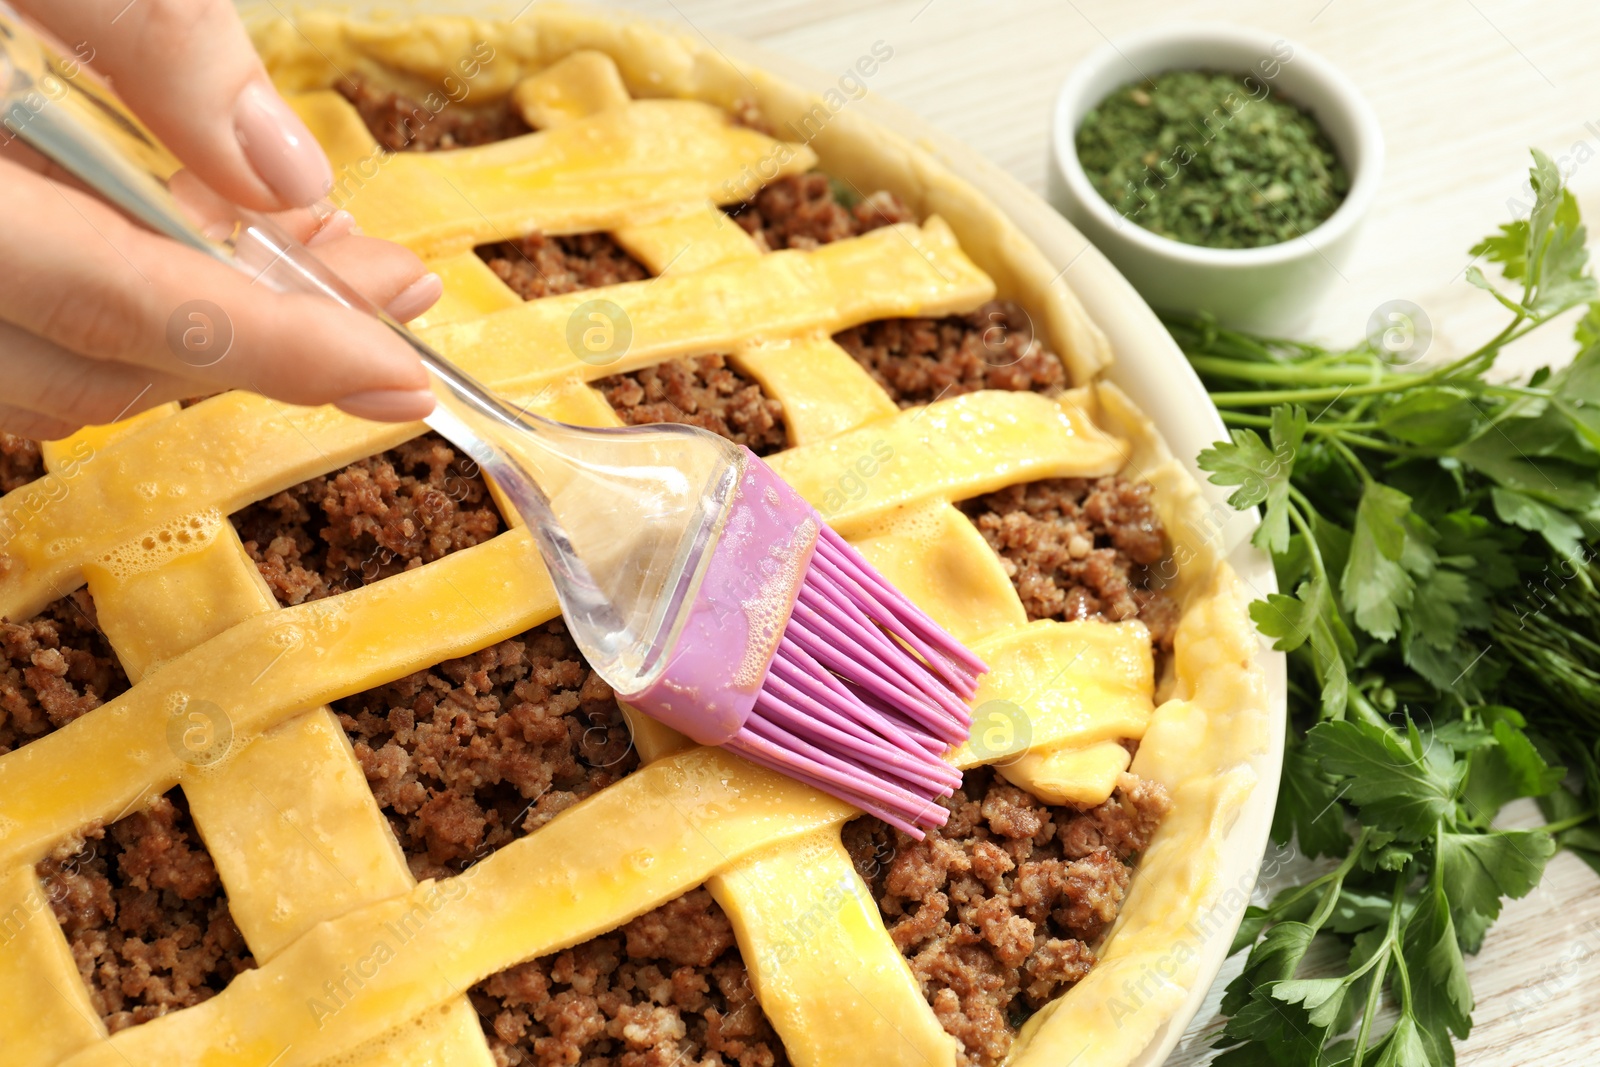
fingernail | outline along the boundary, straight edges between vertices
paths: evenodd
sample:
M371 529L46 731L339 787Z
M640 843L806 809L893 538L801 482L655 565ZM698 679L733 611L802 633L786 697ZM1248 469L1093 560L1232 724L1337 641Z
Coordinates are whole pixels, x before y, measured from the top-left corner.
M308 246L315 246L337 238L361 232L356 224L354 217L350 212L341 209L333 212L323 219L318 229L306 242Z
M336 401L335 406L349 414L374 421L391 422L403 422L419 420L427 416L434 409L435 396L429 389L416 390L383 390L355 393Z
M294 206L308 206L326 195L332 189L332 171L326 156L305 125L269 85L257 81L247 84L236 101L234 112L235 131L247 158L259 177L285 202Z
M442 278L437 273L429 272L416 280L389 302L385 309L393 317L403 322L412 319L435 304L443 292Z

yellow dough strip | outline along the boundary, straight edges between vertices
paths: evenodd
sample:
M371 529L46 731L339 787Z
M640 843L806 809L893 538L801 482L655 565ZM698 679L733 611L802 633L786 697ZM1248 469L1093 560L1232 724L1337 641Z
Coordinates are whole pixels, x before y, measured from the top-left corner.
M781 251L750 260L720 262L695 270L672 270L662 277L536 299L468 321L449 322L421 331L424 338L489 381L505 388L537 382L582 366L572 331L580 308L602 300L616 306L628 326L629 342L612 360L588 364L588 378L626 372L679 356L729 351L746 342L824 329L831 332L884 317L949 313L981 302L993 295L993 285L963 254L946 224L934 217L921 227L905 223L827 245L812 252Z
M229 910L257 961L266 962L313 925L368 903L405 894L415 883L340 724L328 708L320 708L295 717L230 753L231 722L195 704L176 712L167 729L168 744L198 772L185 776L184 791L192 816L226 890ZM92 569L88 581L98 622L131 677L136 678L240 622L279 608L230 523L223 522L202 547L171 556L162 566L126 572ZM492 1067L493 1060L471 1004L461 997L454 1007L429 1017L419 1030L458 1064ZM44 446L44 460L53 469L70 460L84 434ZM87 431L89 443L104 445L131 429L127 424ZM212 760L230 756L226 774L205 773ZM381 1060L358 1060L350 1067L379 1067Z
M646 766L448 881L422 883L404 898L381 902L313 928L262 969L239 976L220 996L198 1006L129 1030L65 1062L76 1067L94 1064L202 1065L270 1063L280 1067L315 1064L390 1030L396 1020L417 1017L463 988L524 958L542 955L596 936L698 885L728 860L843 820L852 810L831 798L715 749L696 749ZM231 1035L226 1054L206 1051L212 1034Z
M771 456L769 464L807 499L816 502L834 528L848 537L869 530L893 511L937 495L949 500L975 496L1012 484L1052 477L1108 475L1122 467L1124 444L1096 428L1084 412L1069 401L1058 403L1037 394L1022 392L982 392L953 397L878 423ZM871 475L862 476L865 462L872 462ZM843 503L834 497L849 485ZM1030 447L1017 448L1026 433ZM851 474L862 483L858 495Z
M782 401L792 445L808 445L896 415L898 407L875 383L865 369L823 331L793 337L753 342L735 348L734 363L757 381L767 394ZM869 455L857 461L876 471L875 458Z
M802 173L815 163L815 155L802 145L785 146L753 130L731 125L720 109L695 101L649 99L544 131L482 146L439 153L395 153L370 168L371 176L347 191L336 181L335 196L366 231L403 243L427 259L471 250L474 245L535 232L566 234L608 230L679 212L682 205L726 198L744 171L780 156L779 173Z
M925 296L957 307L992 290L936 220L907 238L882 230L820 250L813 262L798 252L763 256L755 268L760 284L753 295L731 304L718 295L735 281L729 266L535 301L469 322L447 324L425 332L461 363L519 404L577 374L589 380L677 355L733 350L768 334L767 320L790 319L797 330L812 330L845 314L844 325L895 312L896 297L863 298L874 285L896 286L896 277L921 280ZM418 435L421 426L376 424L347 416L330 407L297 409L240 391L214 397L88 452L68 473L51 474L0 499L0 615L24 618L78 584L82 566L146 532L204 512L228 514L244 505ZM566 326L580 298L609 298L626 308L634 330L633 345L621 362L604 366L582 363L567 346Z
M6 992L0 1000L0 1026L4 1026L3 1046L7 1067L52 1067L70 1054L105 1040L107 1033L90 998L44 890L31 864L7 866L0 875L0 989Z
M952 756L957 765L1007 760L1033 749L1142 737L1153 709L1153 657L1146 627L1140 622L1109 623L1096 620L1065 622L1041 620L987 637L971 647L991 667L991 673L981 677L974 701L974 736Z
M869 1063L876 1067L938 1067L955 1064L956 1043L941 1027L906 962L886 930L873 894L857 873L834 826L743 859L706 883L733 923L757 996L796 1067L833 1067L840 1064Z
M1103 803L1112 795L1121 775L1131 763L1131 753L1117 740L1104 740L1081 745L1065 744L1037 751L1030 751L998 766L998 772L1008 781L1029 792L1046 804L1071 805L1080 808L1091 808Z
M854 546L891 582L958 639L969 645L997 631L1026 625L1026 612L1001 562L966 516L946 501L941 499L896 507L851 537ZM853 482L847 491L835 486L834 491L847 502L854 493Z

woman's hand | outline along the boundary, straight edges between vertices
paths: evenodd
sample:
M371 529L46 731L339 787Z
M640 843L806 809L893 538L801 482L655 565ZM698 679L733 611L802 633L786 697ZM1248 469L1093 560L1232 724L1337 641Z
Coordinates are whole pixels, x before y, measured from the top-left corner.
M81 189L4 130L0 130L0 205L0 382L0 430L37 438L60 438L83 425L110 422L163 402L239 386L291 404L333 403L356 416L397 421L421 418L433 407L425 373L413 351L376 321L319 297L273 293L238 271L140 227ZM348 213L314 209L332 186L330 165L309 132L274 90L230 3L217 0L22 0L18 6L112 84L137 115L210 189L247 208L278 212L278 220L365 295L403 321L421 313L440 296L441 281L399 245L354 234Z

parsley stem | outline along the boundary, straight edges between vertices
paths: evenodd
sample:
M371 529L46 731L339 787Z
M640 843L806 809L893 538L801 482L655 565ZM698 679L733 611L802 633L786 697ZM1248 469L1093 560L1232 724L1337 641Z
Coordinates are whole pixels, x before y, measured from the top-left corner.
M1379 371L1380 377L1375 381L1368 378L1365 383L1294 390L1265 390L1211 393L1212 399L1218 407L1265 407L1280 403L1298 403L1396 393L1432 384L1497 353L1500 349L1548 320L1519 314L1504 329L1488 342L1463 357L1421 373L1396 373ZM1212 357L1191 357L1191 362ZM1258 380L1272 380L1259 375Z
M1302 899L1318 889L1333 883L1336 890L1342 890L1343 880L1354 867L1366 845L1371 832L1369 828L1363 828L1358 838L1346 856L1335 869L1293 890L1279 895L1267 909L1275 917L1282 914ZM1325 898L1319 905L1318 914L1309 919L1307 924L1317 929L1325 922L1334 905ZM1336 903L1337 895L1336 891L1332 900Z
M1363 485L1369 487L1374 484L1374 479L1364 463L1356 455L1339 437L1332 437L1330 441L1331 446L1342 455L1345 459L1361 477Z
M1536 832L1542 832L1550 834L1558 834L1594 819L1600 814L1600 810L1592 810L1536 828Z
M1371 962L1376 962L1376 969L1369 987L1359 1030L1356 1038L1350 1067L1361 1067L1367 1048L1367 1044L1390 960L1397 958L1399 918L1404 903L1408 874L1403 871L1397 876L1388 927L1383 941L1374 953ZM1398 972L1401 976L1403 999L1402 1013L1409 1013L1411 996L1408 977L1401 959Z
M1191 363L1200 373L1239 380L1294 384L1353 385L1369 384L1387 373L1379 367L1342 364L1326 367L1298 363L1284 364L1273 364L1215 356L1196 355L1189 358Z
M1281 403L1302 403L1323 400L1330 401L1350 397L1398 392L1397 386L1389 382L1378 382L1370 385L1271 391L1213 392L1210 397L1218 407L1266 407Z
M1348 705L1359 713L1362 719L1368 723L1386 728L1392 727L1385 715L1376 708L1359 688L1352 686L1348 699Z
M1351 423L1333 422L1326 424L1312 423L1308 425L1307 432L1328 438L1341 440L1365 449L1399 455L1415 455L1417 451L1399 447L1379 439L1356 432L1351 428L1377 428L1377 424L1362 422ZM1272 419L1268 416L1251 414L1223 408L1219 412L1225 424L1270 428Z
M1365 422L1341 422L1334 424L1310 423L1306 429L1310 433L1329 435L1342 435L1348 431L1375 430L1379 428L1379 423L1367 421ZM1270 428L1272 421L1271 416L1254 414L1232 410L1225 410L1220 413L1225 423L1265 428Z

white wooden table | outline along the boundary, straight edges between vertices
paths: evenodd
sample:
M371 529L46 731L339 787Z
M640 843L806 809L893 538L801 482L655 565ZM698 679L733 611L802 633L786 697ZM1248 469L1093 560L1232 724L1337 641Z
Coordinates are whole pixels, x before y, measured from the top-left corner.
M842 72L879 40L894 49L869 88L919 112L1043 193L1049 123L1056 91L1076 60L1110 37L1178 19L1226 20L1266 27L1337 62L1367 94L1382 121L1388 145L1387 173L1357 254L1308 332L1325 340L1354 341L1377 305L1401 297L1422 306L1435 328L1433 356L1467 351L1500 328L1504 312L1462 280L1469 246L1509 217L1508 200L1519 197L1533 145L1576 163L1569 180L1593 228L1600 224L1600 9L1595 0L929 0L610 0L614 4L701 32L738 35L826 71ZM1570 856L1559 855L1536 893L1509 906L1469 969L1478 1004L1475 1031L1457 1052L1469 1067L1591 1067L1600 1061L1600 879ZM1570 331L1554 323L1522 345L1519 362L1533 366L1571 356ZM1171 1064L1205 1063L1221 981ZM1530 826L1542 821L1527 803L1510 811L1511 821Z

